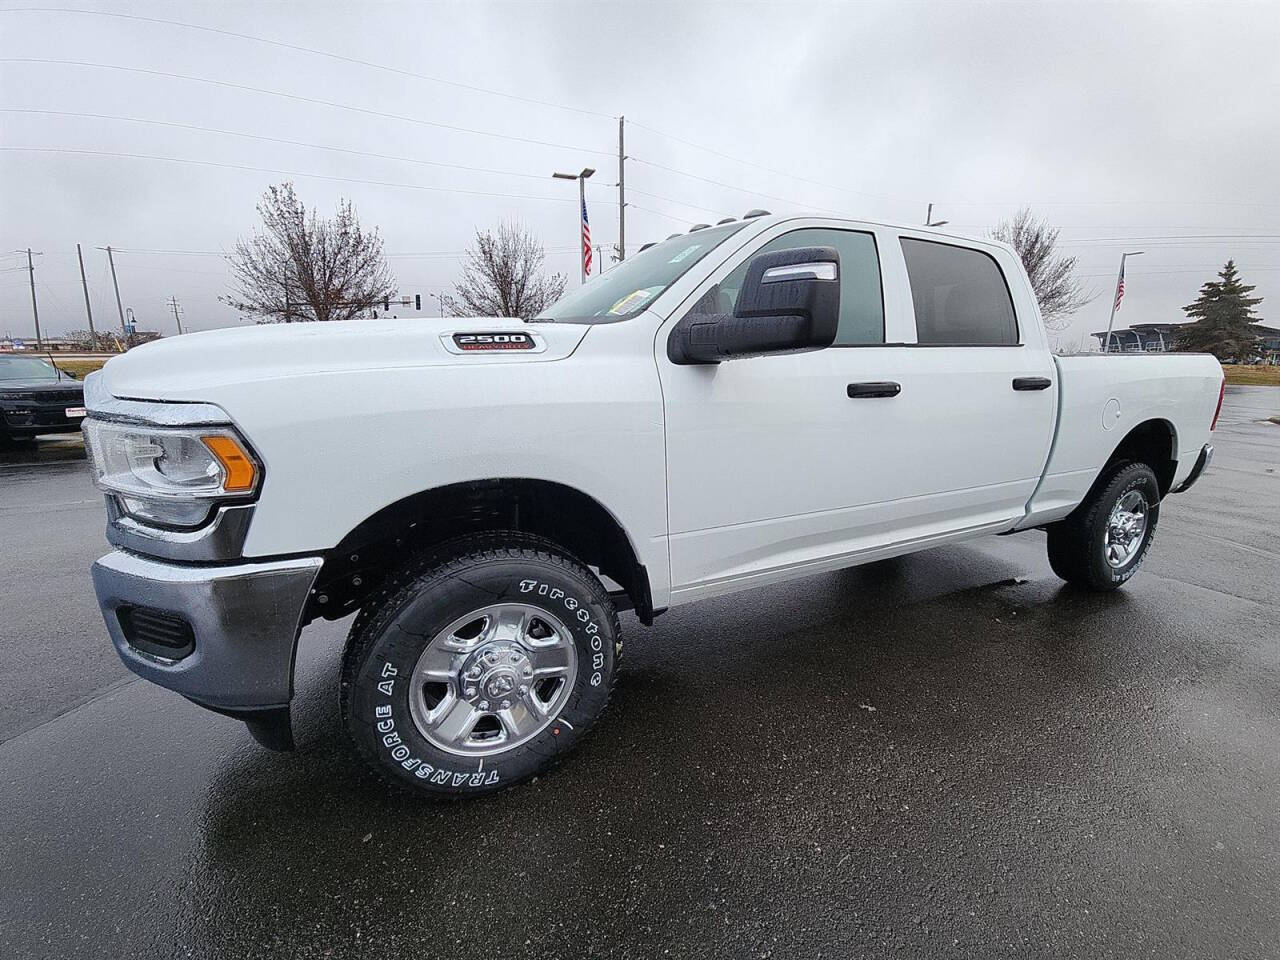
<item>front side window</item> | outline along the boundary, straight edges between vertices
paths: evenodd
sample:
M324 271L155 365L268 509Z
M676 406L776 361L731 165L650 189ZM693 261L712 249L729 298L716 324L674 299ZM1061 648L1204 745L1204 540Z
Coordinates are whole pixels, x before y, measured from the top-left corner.
M673 237L635 255L565 295L537 316L534 320L576 323L601 323L628 319L637 315L645 309L672 284L713 249L745 225L740 221Z
M1017 323L1009 291L1002 272L992 256L976 249L904 237L900 240L907 267L916 320L917 339L920 344L980 346L1016 345L1018 341Z
M837 229L813 228L792 231L774 239L757 251L756 255L804 247L827 246L835 248L840 255L840 319L834 345L857 345L880 344L884 342L884 312L880 268L874 236L869 233ZM700 299L691 312L703 314L732 314L750 262L749 258Z

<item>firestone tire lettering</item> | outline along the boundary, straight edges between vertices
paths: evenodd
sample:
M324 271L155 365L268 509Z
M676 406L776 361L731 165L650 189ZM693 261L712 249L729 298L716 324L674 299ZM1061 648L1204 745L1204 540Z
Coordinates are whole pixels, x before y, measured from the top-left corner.
M356 619L344 660L342 694L343 718L359 752L383 778L419 793L456 796L492 791L541 773L581 738L607 703L620 646L616 613L606 592L590 571L549 542L521 533L474 535L445 546L407 566ZM578 669L570 692L552 721L530 739L504 751L472 756L445 751L422 736L410 710L408 680L423 649L444 625L504 595L543 608L567 629L578 651ZM528 575L509 576L522 568Z

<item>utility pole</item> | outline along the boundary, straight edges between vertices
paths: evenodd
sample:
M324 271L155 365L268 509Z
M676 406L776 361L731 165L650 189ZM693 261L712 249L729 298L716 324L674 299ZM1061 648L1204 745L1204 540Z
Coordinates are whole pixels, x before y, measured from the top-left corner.
M445 318L445 298L440 294L435 292L427 294L431 297L436 299L438 303L440 312L439 314L441 318Z
M114 290L118 308L122 332L125 337L129 336L125 323L124 313L121 302L111 246L109 245L104 248L97 249L105 249L108 255Z
M182 335L184 331L183 332L179 313L180 307L178 302L176 296L170 296L169 302L172 309L175 321L177 327L178 335Z
M618 250L620 262L625 259L625 171L624 134L625 116L619 116L618 154L618 172L619 234Z
M77 243L77 253L83 288L90 337L91 349L97 350L96 332L95 332L90 299L82 254L81 244Z
M25 252L27 256L31 297L35 330L37 350L43 350L43 345L38 314L38 308L34 278L33 252L30 248L26 248ZM40 252L36 252L34 255L44 255ZM19 253L24 252L19 249Z

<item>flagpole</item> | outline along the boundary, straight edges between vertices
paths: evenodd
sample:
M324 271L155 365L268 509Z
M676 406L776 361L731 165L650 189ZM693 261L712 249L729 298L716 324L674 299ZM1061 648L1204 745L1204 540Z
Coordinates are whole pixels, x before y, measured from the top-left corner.
M1142 255L1143 251L1122 253L1115 289L1113 293L1113 303L1104 344L1104 353L1109 353L1115 315L1118 308L1122 281L1123 282L1125 262L1128 256L1135 255Z
M580 191L579 224L579 255L581 270L581 283L585 284L587 278L586 263L586 253L583 249L583 224L586 218L585 199L585 177L581 175L578 179Z
M556 172L552 174L553 179L570 180L577 180L579 184L579 191L580 197L577 218L577 242L580 264L580 282L585 284L587 277L587 252L585 248L585 232L586 219L585 196L585 179L591 176L596 172L593 168L586 167L578 174Z

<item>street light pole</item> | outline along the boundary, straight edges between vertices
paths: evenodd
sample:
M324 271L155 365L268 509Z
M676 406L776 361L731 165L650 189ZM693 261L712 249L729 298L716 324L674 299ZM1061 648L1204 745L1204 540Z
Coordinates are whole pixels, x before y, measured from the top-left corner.
M583 247L582 222L585 210L585 180L595 173L594 168L584 168L579 175L556 172L552 174L553 178L565 180L577 180L579 184L580 200L577 219L580 268L580 278L582 283L586 283L586 264Z
M1104 343L1104 353L1109 353L1115 314L1117 310L1123 286L1125 262L1128 256L1142 255L1145 251L1123 252L1120 264L1106 336Z

